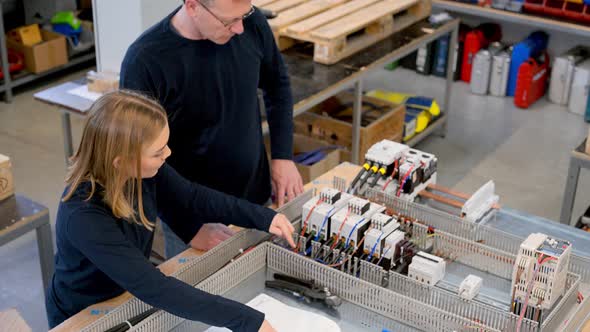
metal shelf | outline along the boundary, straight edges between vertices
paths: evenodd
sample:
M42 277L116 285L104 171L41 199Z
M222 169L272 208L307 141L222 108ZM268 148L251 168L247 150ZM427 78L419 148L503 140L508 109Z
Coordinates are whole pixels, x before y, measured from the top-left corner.
M491 20L497 20L502 21L540 28L572 34L584 37L590 37L590 26L581 24L562 21L557 18L544 17L502 10L453 1L445 0L433 0L433 8L458 13L485 18Z
M95 59L95 50L72 57L65 65L60 66L39 74L35 74L26 72L12 75L8 72L8 59L2 7L4 1L0 0L0 66L2 68L5 79L1 81L0 89L0 93L4 93L4 98L6 102L11 102L13 97L12 93L12 89L19 86L60 71L85 62Z
M20 73L13 76L11 81L9 84L5 84L4 81L1 81L0 92L4 92L8 89L12 89L19 86L33 81L79 64L90 61L95 59L95 54L93 50L93 52L82 55L74 56L69 62L64 65L60 66L39 74L36 74L28 72Z
M425 129L425 130L408 141L404 143L411 147L413 147L429 136L435 131L437 130L446 123L447 119L447 114L444 114L436 120Z

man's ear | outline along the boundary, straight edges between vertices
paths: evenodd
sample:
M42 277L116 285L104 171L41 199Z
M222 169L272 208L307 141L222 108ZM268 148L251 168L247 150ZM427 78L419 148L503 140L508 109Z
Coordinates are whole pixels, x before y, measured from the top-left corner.
M114 168L119 170L120 169L121 159L118 155L113 161L113 166Z
M198 0L186 0L184 5L186 10L189 15L189 16L194 17L196 13L198 5L196 2Z

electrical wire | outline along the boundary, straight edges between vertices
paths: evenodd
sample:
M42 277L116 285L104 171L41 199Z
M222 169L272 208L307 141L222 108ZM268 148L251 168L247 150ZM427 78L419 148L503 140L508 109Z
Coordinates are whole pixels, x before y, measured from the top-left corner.
M381 233L372 248L367 259L367 261L369 261L371 257L372 257L379 242L383 234L383 231L381 231Z
M376 174L372 183L369 184L369 185L372 189L376 185L380 178L385 177L386 177L386 169L383 167L381 167ZM381 173L381 175L378 174Z
M353 180L350 185L347 191L347 192L351 193L351 192L358 182L366 172L368 172L371 167L371 163L370 162L366 162L368 163L363 164L362 168Z
M346 263L352 257L353 257L356 252L362 245L365 239L366 235L371 228L369 226L369 228L363 237L359 242L357 246L354 250L347 258L342 261L338 263L328 265L328 266L333 267L341 266L342 265Z
M366 218L361 218L354 226L350 232L348 236L346 242L346 246L345 246L347 249L350 243L350 238L359 224L366 220L364 219ZM368 229L365 233L365 236L368 231Z
M383 259L386 254L388 253L392 246L391 245L386 247L387 249L385 250L376 264L377 265L379 265Z
M300 236L303 237L307 228L308 224L308 222L311 216L314 209L324 201L323 198L319 198L315 205L312 207L308 213L304 222ZM295 247L294 251L297 252L299 251L300 243L299 239L296 248Z
M333 208L328 211L324 218L321 226L314 240L317 241L318 241L319 238L325 225L326 225L327 219L328 221L329 216L335 208L334 206Z
M400 196L404 186L408 178L409 178L414 167L414 165L411 165L409 169L406 173L403 178L403 180L400 184L398 189L397 194L396 196L398 197Z
M333 250L337 245L340 241L340 238L341 232L352 210L351 207L349 207L346 214L344 219L341 224L337 233L335 242L332 245L330 249L331 250Z
M528 288L525 297L524 304L521 310L517 324L516 332L520 332L521 327L528 304L529 298L532 291L535 280L538 273L542 265L551 260L555 260L554 256L543 259L544 255L540 254L537 264L531 279L528 284Z
M391 175L387 181L384 185L382 189L384 192L388 186L390 183L390 182L394 180L394 177L396 173L396 171L398 167L398 159L396 159L394 163L394 167L392 172Z
M419 239L421 240L409 240L413 243L419 246L420 246L426 242L429 238L432 238L436 236L439 236L439 234L435 233L431 234L426 234Z
M366 176L362 179L361 180L358 186L359 191L363 186L373 174L376 175L379 169L377 165L377 163L370 168L370 170L367 170L367 176ZM371 173L372 172L374 173Z

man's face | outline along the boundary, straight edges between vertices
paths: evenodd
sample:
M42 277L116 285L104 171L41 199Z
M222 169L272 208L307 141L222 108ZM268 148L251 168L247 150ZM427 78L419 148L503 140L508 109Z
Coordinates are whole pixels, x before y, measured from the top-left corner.
M190 12L195 13L192 16L202 35L206 38L217 44L225 44L235 35L243 33L244 30L242 18L252 10L252 6L250 0L187 0L186 2L190 9Z

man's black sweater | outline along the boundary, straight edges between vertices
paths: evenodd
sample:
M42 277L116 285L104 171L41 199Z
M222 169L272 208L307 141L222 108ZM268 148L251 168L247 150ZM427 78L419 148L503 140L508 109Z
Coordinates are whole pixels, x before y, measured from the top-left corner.
M173 153L168 161L182 176L206 186L262 205L270 198L270 179L268 163L263 143L257 89L261 88L264 92L271 137L271 154L273 159L292 159L292 137L293 133L292 100L288 74L270 28L264 16L258 11L243 21L244 32L231 38L225 45L218 45L208 40L190 40L182 37L172 27L171 20L175 12L148 30L130 46L122 63L120 84L122 88L142 92L158 100L167 112L171 131L169 145Z

